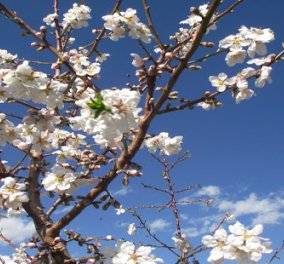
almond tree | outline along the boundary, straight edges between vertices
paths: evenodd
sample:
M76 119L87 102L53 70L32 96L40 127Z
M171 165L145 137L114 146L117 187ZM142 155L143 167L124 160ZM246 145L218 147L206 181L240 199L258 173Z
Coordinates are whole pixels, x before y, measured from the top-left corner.
M135 156L144 146L164 167L164 174L171 202L164 207L171 208L176 220L177 237L173 238L176 247L169 246L151 233L141 216L133 208L132 212L146 232L176 256L177 263L197 263L196 254L208 248L212 248L208 261L219 264L224 260L259 261L263 253L271 253L270 243L258 237L263 228L260 224L250 231L239 222L229 227L230 234L220 225L213 234L203 237L201 246L193 249L181 230L178 208L179 203L175 198L176 193L190 189L175 190L170 173L171 168L188 156L183 154L173 163L168 162L168 156L180 154L183 136L170 136L166 131L156 135L151 134L151 124L158 115L200 107L208 111L222 105L218 98L220 94L231 93L236 103L250 99L255 93L253 87L260 88L271 82L270 74L273 65L282 59L283 50L267 55L267 44L274 40L273 30L242 26L237 33L230 35L216 43L207 41L220 20L234 11L245 1L241 0L233 1L212 0L198 7L191 7L189 16L181 20L181 28L164 41L156 29L147 0L142 0L146 21L141 21L134 7L122 8L123 0L117 0L109 14L102 14L101 29L93 29L93 41L78 48L75 37L78 30L88 26L94 14L87 4L74 3L65 14L60 13L59 0L54 0L52 13L43 18L43 24L34 29L14 11L0 2L1 14L21 28L25 34L34 38L30 46L40 52L52 53L55 59L51 63L20 58L4 49L0 49L0 101L3 107L0 116L0 142L4 153L12 150L23 154L19 161L0 162L2 185L0 189L1 209L12 215L27 214L34 222L38 237L18 248L13 257L15 263L161 263L162 259L155 257L152 253L153 248L148 245L136 245L129 241L119 240L114 248L105 250L90 237L84 238L70 230L62 231L88 207L114 207L119 214L125 210L116 198L111 195L109 188L115 179L120 178L125 186L129 184L129 179L143 174L141 165L134 161ZM98 83L105 60L111 60L111 55L103 50L103 44L110 40L117 41L126 37L141 48L140 54L129 51L135 71L136 83L125 83L125 87L99 87ZM181 75L190 70L199 70L204 62L222 55L229 67L246 62L250 65L231 76L221 71L217 76L209 76L209 84L214 88L213 92L205 92L195 99L181 98L175 86ZM68 249L71 240L87 247L89 254L76 259ZM59 206L69 204L73 207L58 220L54 220L53 214ZM19 104L27 113L9 114L4 108ZM53 204L49 208L44 204L41 193L48 194ZM217 45L214 51L196 59L196 55ZM24 251L28 248L35 248L39 251L32 256ZM132 223L128 233L135 234L135 227ZM84 195L77 195L77 189L83 189ZM45 72L37 69L45 68Z

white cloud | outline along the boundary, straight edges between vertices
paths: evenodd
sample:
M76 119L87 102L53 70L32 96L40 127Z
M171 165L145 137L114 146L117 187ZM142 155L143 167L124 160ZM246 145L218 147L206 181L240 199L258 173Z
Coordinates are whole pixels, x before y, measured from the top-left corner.
M181 220L185 220L183 221L188 220L188 216L186 214L182 214L181 212L180 216Z
M241 216L245 216L252 215L254 218L252 222L253 225L261 223L262 224L279 224L284 218L284 197L274 194L264 198L260 198L254 193L252 193L245 199L237 201L225 200L221 201L217 206L218 210L222 212L228 211L237 217Z
M158 231L163 231L168 227L172 224L171 223L163 219L158 219L154 220L154 221L150 223L150 227L151 231L155 232Z
M211 197L215 197L220 195L221 193L220 188L218 186L208 185L210 186L205 186L200 189L196 194L198 196L202 196L206 195Z
M186 235L186 237L191 237L191 238L200 236L200 235L205 233L204 230L200 229L202 228L196 227L186 227L188 228L184 228L181 230L182 234Z
M132 188L128 186L125 186L123 187L115 192L114 191L114 196L124 196L134 191L133 190Z
M33 222L29 221L29 220L18 217L10 217L8 218L2 218L0 221L0 229L4 236L9 239L13 242L15 243L22 242L32 237L32 235L36 233L35 228Z
M211 233L217 226L221 221L223 219L224 215L220 214L213 214L215 215L210 215L202 217L189 219L188 224L189 222L190 226L182 229L182 233L186 234L187 237L198 237L198 236Z

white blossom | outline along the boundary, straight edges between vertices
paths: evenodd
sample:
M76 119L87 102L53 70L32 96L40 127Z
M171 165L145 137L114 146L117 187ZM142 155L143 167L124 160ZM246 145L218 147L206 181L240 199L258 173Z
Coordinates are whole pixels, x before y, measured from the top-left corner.
M93 76L98 76L99 72L100 74L101 67L100 63L95 62L93 63L90 62L88 56L86 56L87 51L85 50L81 50L79 51L75 49L73 49L66 53L66 55L69 59L69 60L73 65L77 75L80 76L86 76L84 75Z
M18 183L16 179L12 177L7 177L3 179L2 178L3 185L0 189L0 202L2 209L9 209L8 213L12 214L18 212L22 212L22 203L28 202L28 198L25 191L26 189L26 185L22 183Z
M246 51L241 48L233 48L235 49L230 49L230 52L227 53L225 60L228 66L233 66L239 63L243 63L246 57L247 53Z
M254 64L258 66L261 66L267 63L271 63L271 56L266 57L256 58L255 58L247 61L247 64Z
M47 15L47 16L43 18L43 22L45 22L48 26L55 27L55 19L59 18L58 17L58 15L54 13L50 14Z
M219 46L221 48L225 48L225 49L229 48L231 50L229 51L236 50L241 50L242 48L250 45L252 41L241 34L237 34L235 35L230 35L221 40L220 39Z
M190 14L187 19L184 20L179 23L182 24L188 24L190 26L194 26L200 23L201 23L202 19L202 15L204 18L207 14L208 10L208 4L203 4L198 7L198 11L200 14L201 15L194 13ZM216 30L216 25L214 22L214 24L210 26L207 30ZM215 16L213 15L210 22L213 21L213 20Z
M63 25L64 28L68 27L66 26L71 26L72 28L77 29L88 26L88 24L87 20L91 18L90 11L91 13L91 8L83 4L79 5L76 3L74 3L72 8L68 10L68 12L64 14Z
M224 73L219 73L219 75L217 76L211 76L209 77L209 81L210 81L212 86L216 88L218 92L224 92L227 88L229 86L233 85L235 82L234 78L227 78L227 75Z
M201 102L196 105L200 107L204 110L207 111L212 110L216 108L216 105L213 103Z
M107 53L99 53L98 55L97 53L96 60L95 58L96 62L97 62L101 63L107 60L107 58L111 55Z
M168 133L164 132L161 132L160 134L154 137L149 138L145 140L145 145L150 153L154 153L159 149L161 154L166 155L170 155L177 154L179 153L181 149L181 145L183 138L182 136L178 136L171 138L170 138Z
M151 247L145 246L141 246L136 249L135 250L135 246L132 242L126 241L127 242L118 241L116 245L115 251L108 255L112 256L111 257L111 262L108 263L117 264L152 264L163 263L163 260L159 258L152 254L153 248ZM113 254L113 256L110 255Z
M127 232L129 235L135 235L137 230L136 229L135 223L130 223L132 224L129 224Z
M236 103L240 103L241 101L250 99L251 97L255 95L255 92L253 90L249 89L243 89L239 90L239 91L235 97L236 101Z
M245 26L241 26L241 27L239 30L240 34L246 38L254 41L264 43L268 43L274 40L274 34L272 30L268 28L264 29L251 27L252 28L248 28Z
M13 55L7 52L9 51L1 49L0 50L0 65L2 65L0 68L4 67L3 66L7 66L7 63L10 63L14 61L17 57L17 55Z
M144 65L143 57L142 59L138 54L134 53L129 54L134 58L132 62L132 65L136 67L140 67Z
M262 256L263 253L271 253L272 251L273 250L269 249L270 243L267 239L262 238L257 235L260 235L263 231L263 226L261 225L257 225L252 229L250 230L245 228L240 222L237 222L233 225L229 225L229 229L232 234L228 236L228 243L232 246L233 246L239 250L244 254L246 254L248 259L256 262L260 260ZM262 244L262 240L267 241L263 243ZM241 257L243 257L242 255L241 253Z
M67 193L67 194L71 194L76 188L86 184L88 180L80 179L80 178L78 174L74 172L70 169L65 168L56 164L52 169L52 172L48 172L46 173L44 178L42 181L42 183L44 187L47 191L51 191L56 192L60 194Z
M270 78L270 74L272 70L273 69L269 66L262 66L260 70L261 72L260 71L260 76L258 77L257 78L255 82L255 86L260 88L265 87L263 86L267 83L272 83L272 79Z
M221 263L226 259L231 260L237 259L236 258L236 252L235 248L228 244L227 239L227 231L222 228L218 228L215 232L213 236L209 235L204 236L202 239L202 243L207 247L212 249L209 256L208 261L214 264Z
M124 214L126 211L122 206L121 204L119 208L115 208L116 213L117 215Z
M91 135L93 135L94 140L101 148L105 148L109 146L116 147L122 144L123 137L128 134L129 130L136 128L138 123L138 114L141 109L137 107L141 96L137 91L132 91L128 89L120 89L113 88L112 90L108 89L102 90L100 94L102 102L105 110L101 112L91 108L90 105L91 101L98 100L98 96L92 89L88 89L81 95L81 99L75 102L81 107L81 115L70 119L73 129L81 129Z
M6 119L6 115L4 113L0 113L0 146L3 146L9 143L11 144L17 137L17 132L16 132L14 124L10 121Z
M129 36L135 39L140 39L144 42L146 43L150 43L151 39L151 33L149 29L146 25L142 23L136 14L137 12L135 9L129 8L125 11L123 11L117 12L111 15L106 15L101 18L106 21L104 25L106 29L111 31L110 38L115 41L125 36L127 32Z
M262 56L266 54L267 52L266 44L274 40L274 34L272 30L268 28L266 29L253 28L248 28L244 26L242 26L239 30L240 34L246 39L248 39L252 41L247 51L249 56L254 59L256 53L257 54Z
M212 249L209 256L208 261L214 264L218 264L223 262L225 260L237 260L238 263L246 264L252 261L257 262L261 260L262 254L266 253L270 253L273 251L269 247L271 243L266 239L257 236L262 233L263 229L263 225L257 225L251 230L245 228L241 223L237 221L234 225L229 225L229 231L232 233L228 235L226 231L222 228L217 229L213 235L207 235L202 238L202 243L207 247Z

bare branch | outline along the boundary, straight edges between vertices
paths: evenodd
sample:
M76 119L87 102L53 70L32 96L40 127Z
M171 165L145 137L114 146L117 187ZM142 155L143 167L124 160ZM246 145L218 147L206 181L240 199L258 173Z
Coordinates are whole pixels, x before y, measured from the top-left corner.
M279 248L275 249L274 253L271 258L267 263L267 264L271 264L275 259L280 259L279 255L284 249L284 241L283 241L281 246Z
M142 1L144 8L145 12L149 27L151 31L151 32L160 48L163 50L165 49L165 47L162 43L158 34L154 26L151 16L150 11L150 7L147 1L148 0L142 0Z
M89 57L95 52L99 43L103 37L106 31L107 30L103 27L100 31L99 35L97 37L92 44L92 46L88 52L87 55ZM117 0L117 1L111 13L112 14L114 14L119 8L123 0Z

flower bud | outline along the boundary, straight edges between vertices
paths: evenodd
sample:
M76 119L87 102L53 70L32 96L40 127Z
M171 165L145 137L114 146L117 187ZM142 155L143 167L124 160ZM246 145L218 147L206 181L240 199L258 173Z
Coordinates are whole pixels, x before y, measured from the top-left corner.
M40 46L40 43L36 42L32 42L31 45L32 47L36 47Z
M168 60L170 60L174 58L174 56L173 52L167 52L165 55L165 59Z
M113 237L111 235L107 235L106 238L106 240L113 240Z
M210 48L215 46L216 45L212 42L201 42L200 45L205 47L209 47Z
M47 31L47 28L45 26L41 26L40 28L40 32L45 35Z

